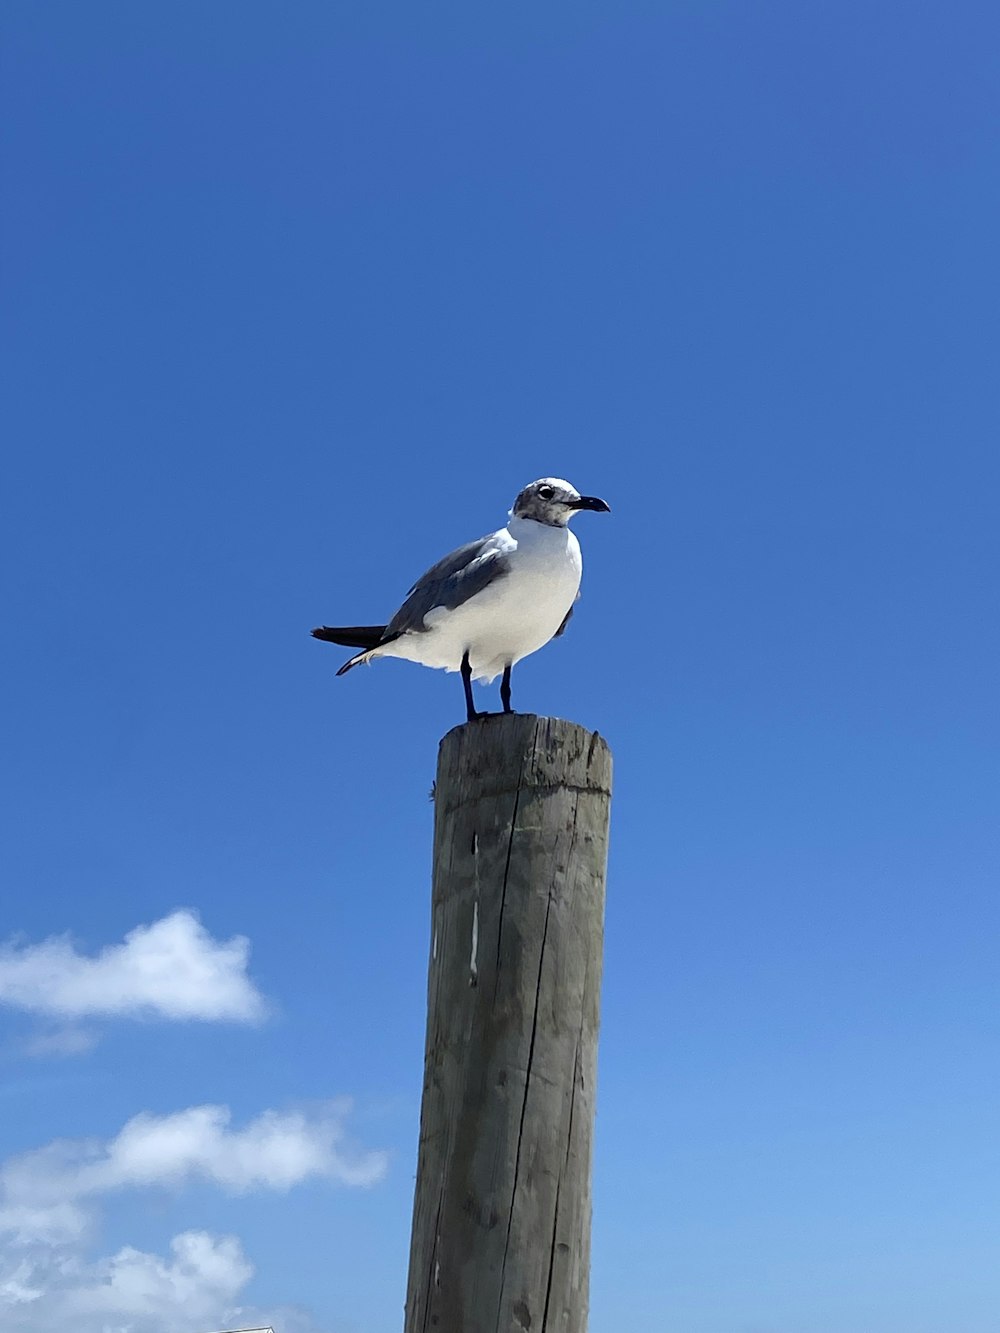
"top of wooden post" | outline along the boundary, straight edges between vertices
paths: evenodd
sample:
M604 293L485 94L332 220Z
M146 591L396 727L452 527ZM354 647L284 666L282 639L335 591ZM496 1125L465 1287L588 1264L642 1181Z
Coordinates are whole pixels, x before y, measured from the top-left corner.
M611 795L612 759L608 744L598 732L590 732L578 724L558 718L518 713L494 715L455 727L444 736L439 749L437 798L458 796L458 803L519 787L565 787Z

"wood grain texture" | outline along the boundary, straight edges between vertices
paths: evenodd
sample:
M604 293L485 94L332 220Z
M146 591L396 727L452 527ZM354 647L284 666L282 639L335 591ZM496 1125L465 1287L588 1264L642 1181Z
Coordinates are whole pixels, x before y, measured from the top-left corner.
M457 728L442 740L436 785L433 897L425 1071L405 1328L413 1333L586 1333L589 1280L592 1148L611 771L611 755L603 739L570 722L529 715L499 715Z

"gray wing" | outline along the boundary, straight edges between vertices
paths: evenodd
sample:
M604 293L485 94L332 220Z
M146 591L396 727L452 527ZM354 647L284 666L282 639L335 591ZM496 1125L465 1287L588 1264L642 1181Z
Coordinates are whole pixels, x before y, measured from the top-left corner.
M432 608L441 607L455 609L482 591L497 579L505 576L509 569L509 555L496 541L497 534L490 534L457 549L432 566L412 587L406 599L386 628L384 640L408 632L421 632L425 630L424 617Z

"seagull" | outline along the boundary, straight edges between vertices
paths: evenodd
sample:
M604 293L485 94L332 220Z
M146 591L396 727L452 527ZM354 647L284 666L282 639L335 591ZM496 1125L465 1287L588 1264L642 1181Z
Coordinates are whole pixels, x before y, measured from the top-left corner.
M474 709L472 680L489 683L501 676L500 696L504 713L512 713L510 677L513 665L564 632L579 593L582 570L581 546L567 525L578 511L611 512L605 500L581 494L565 480L546 477L529 484L517 495L507 526L456 549L430 568L411 588L405 601L387 625L314 628L311 634L318 639L361 649L337 671L339 677L361 663L391 656L462 675L468 721L489 716Z

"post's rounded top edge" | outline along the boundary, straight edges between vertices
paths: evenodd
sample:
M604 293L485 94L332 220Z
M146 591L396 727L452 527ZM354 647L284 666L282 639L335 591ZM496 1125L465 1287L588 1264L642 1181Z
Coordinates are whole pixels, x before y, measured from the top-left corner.
M453 728L440 740L437 775L438 788L443 790L458 780L468 796L507 789L568 787L610 795L613 761L611 750L604 737L568 720L533 714L514 714L480 719Z
M448 730L441 739L440 744L444 744L449 738L461 735L472 735L476 728L487 727L498 730L505 727L519 732L527 725L534 726L539 723L575 729L589 738L594 738L606 748L610 748L607 738L597 729L592 729L579 722L553 715L516 712L507 714L501 713L489 713L473 721L468 721L457 725Z

